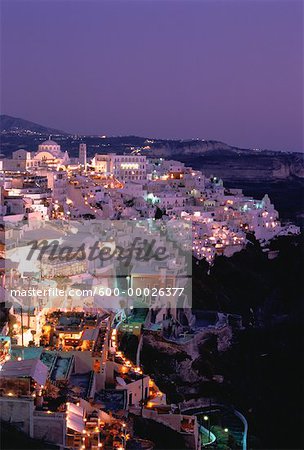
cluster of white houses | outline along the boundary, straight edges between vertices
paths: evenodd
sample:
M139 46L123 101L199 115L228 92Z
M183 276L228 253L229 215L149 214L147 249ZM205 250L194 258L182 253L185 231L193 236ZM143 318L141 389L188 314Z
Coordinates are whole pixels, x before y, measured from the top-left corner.
M70 158L67 152L62 152L60 145L49 139L39 145L36 153L23 150L13 152L12 158L0 160L0 178L1 214L6 222L23 217L37 217L47 221L53 218L71 219L86 216L101 219L130 219L153 218L158 208L161 212L163 220L183 219L192 221L193 229L193 253L198 259L205 258L210 262L219 254L231 255L246 246L246 233L254 233L258 240L267 241L280 234L295 233L299 231L295 226L282 227L275 209L267 195L260 201L244 196L240 189L226 189L221 180L213 177L207 179L201 171L194 170L178 161L150 158L137 154L118 155L113 153L103 155L97 154L90 160L87 155L86 144L80 144L79 158Z

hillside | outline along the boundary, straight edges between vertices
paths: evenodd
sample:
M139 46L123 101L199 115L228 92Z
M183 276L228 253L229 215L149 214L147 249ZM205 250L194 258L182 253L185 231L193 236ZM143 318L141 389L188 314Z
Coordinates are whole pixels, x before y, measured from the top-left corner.
M31 133L37 134L66 134L65 132L44 126L27 120L6 115L0 115L0 133L10 133L14 134L16 133L33 134Z

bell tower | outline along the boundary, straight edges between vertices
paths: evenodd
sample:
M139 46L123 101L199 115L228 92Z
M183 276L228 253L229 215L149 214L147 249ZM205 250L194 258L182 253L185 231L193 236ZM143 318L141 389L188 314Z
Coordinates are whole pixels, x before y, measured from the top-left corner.
M87 145L83 143L82 142L79 146L79 162L84 168L85 173L87 170Z

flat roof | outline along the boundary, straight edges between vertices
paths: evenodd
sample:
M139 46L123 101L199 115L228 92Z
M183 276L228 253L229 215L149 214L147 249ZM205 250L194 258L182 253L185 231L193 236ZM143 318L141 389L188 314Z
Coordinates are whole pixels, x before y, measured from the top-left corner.
M99 333L99 329L97 328L98 329L94 328L96 329L86 329L83 333L81 338L82 340L95 341L97 338Z
M41 385L45 385L47 379L48 373L48 369L46 365L42 363L39 359L26 359L28 360L14 361L7 361L2 367L1 373L1 377L14 378L30 377L34 380Z

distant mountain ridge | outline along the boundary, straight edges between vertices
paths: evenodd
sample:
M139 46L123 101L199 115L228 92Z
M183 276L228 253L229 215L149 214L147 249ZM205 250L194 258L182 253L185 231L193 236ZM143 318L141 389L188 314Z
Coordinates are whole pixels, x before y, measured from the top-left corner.
M5 132L9 133L10 132L14 133L15 132L22 132L26 133L26 132L46 134L55 134L66 135L67 133L63 131L44 126L21 118L17 118L12 116L6 115L0 115L0 131L1 133Z
M285 152L273 150L261 149L242 148L219 141L215 140L195 139L171 139L151 138L129 135L131 136L102 136L103 143L116 148L123 144L126 150L135 147L139 147L143 148L143 152L149 156L170 158L180 156L193 158L202 156L206 157L209 155L216 158L237 156L278 156L290 153L297 154L302 167L303 161L303 154L296 152ZM50 134L63 136L67 139L73 139L74 134L55 129L20 118L7 115L0 115L0 134L8 136L14 136L21 134L30 138L37 134L48 135ZM95 135L80 135L76 138L85 138L89 141L94 140L100 141L101 136Z

